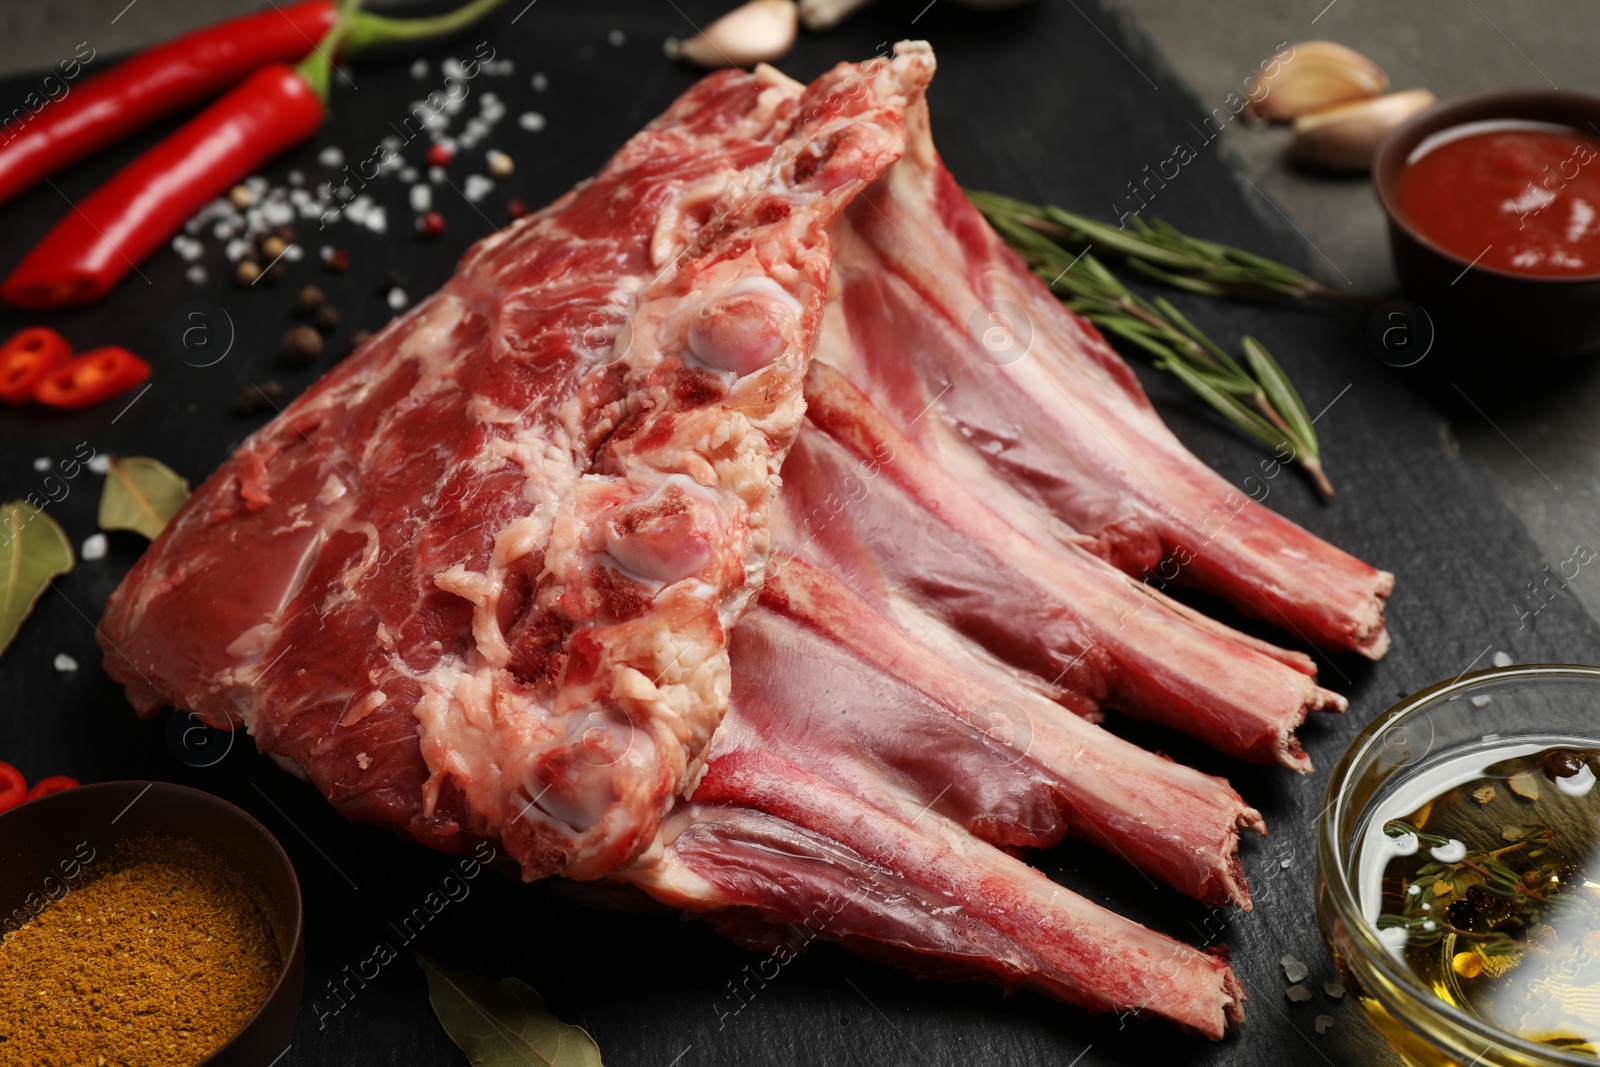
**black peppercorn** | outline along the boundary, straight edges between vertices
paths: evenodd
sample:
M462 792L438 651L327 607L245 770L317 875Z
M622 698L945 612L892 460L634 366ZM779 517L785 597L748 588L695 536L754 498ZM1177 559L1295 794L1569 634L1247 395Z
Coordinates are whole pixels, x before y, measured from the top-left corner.
M297 326L288 330L284 335L281 343L280 354L285 363L295 366L301 366L311 363L323 352L323 340L315 328L308 326Z

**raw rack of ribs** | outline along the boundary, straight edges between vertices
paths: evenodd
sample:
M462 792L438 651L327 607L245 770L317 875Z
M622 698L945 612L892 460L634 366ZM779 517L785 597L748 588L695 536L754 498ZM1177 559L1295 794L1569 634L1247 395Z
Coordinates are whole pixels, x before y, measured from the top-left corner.
M843 64L806 87L769 68L710 75L625 146L594 180L471 250L446 288L392 324L250 439L195 495L113 596L100 632L107 667L144 715L174 703L218 727L247 727L263 750L294 762L347 817L392 826L443 850L498 839L528 878L611 879L707 919L743 943L771 949L792 939L793 924L914 969L1033 988L1092 1010L1143 1011L1214 1038L1242 1018L1243 989L1225 962L1079 898L1017 859L1018 850L1081 838L1201 901L1250 907L1237 834L1266 827L1229 784L1138 748L1095 725L1106 704L1184 731L1235 757L1311 769L1293 734L1307 712L1345 706L1316 683L1310 658L1231 630L1135 579L1175 556L1180 576L1328 647L1381 655L1387 577L1235 494L1171 437L1118 357L1009 254L965 201L933 150L923 92L934 68L928 46L912 43L868 64ZM980 337L998 300L1029 318L1025 352L998 362Z

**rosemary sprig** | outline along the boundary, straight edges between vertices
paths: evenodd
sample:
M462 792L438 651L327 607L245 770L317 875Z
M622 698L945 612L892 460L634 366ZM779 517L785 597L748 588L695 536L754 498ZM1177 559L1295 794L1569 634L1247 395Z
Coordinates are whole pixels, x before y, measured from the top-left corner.
M1185 236L1162 223L1145 225L1137 235L1054 208L1039 208L987 193L968 191L968 197L1031 268L1068 306L1103 330L1151 354L1156 367L1179 378L1228 421L1269 448L1288 453L1327 498L1335 494L1320 462L1320 449L1309 414L1290 381L1266 349L1254 337L1241 340L1243 364L1210 339L1163 296L1147 299L1131 291L1087 247L1101 243L1142 273L1187 290L1214 296L1306 296L1322 288L1299 273L1251 254Z
M1295 299L1313 296L1343 300L1364 299L1324 286L1299 271L1264 257L1237 248L1186 235L1163 220L1131 215L1131 228L1124 228L1067 211L1054 205L1037 205L985 191L967 190L968 199L992 221L1004 217L1036 231L1057 242L1082 247L1097 246L1103 255L1119 257L1132 269L1156 281L1205 296L1235 299Z

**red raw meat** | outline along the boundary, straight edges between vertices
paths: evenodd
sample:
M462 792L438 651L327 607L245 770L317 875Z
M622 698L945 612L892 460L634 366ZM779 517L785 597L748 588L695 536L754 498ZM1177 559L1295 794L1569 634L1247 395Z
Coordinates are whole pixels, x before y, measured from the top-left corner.
M1228 754L1309 772L1312 765L1293 734L1308 710L1344 710L1344 699L1314 684L1311 660L1247 637L1190 611L1114 569L990 477L978 482L988 499L929 459L820 358L807 378L808 425L785 465L777 526L782 536L866 595L876 611L893 618L913 605L925 608L1004 659L1052 681L1057 699L1093 716L1103 701L1190 734Z
M624 147L595 180L471 250L446 288L397 321L247 442L198 492L113 596L101 631L107 667L143 714L172 702L221 727L246 725L263 750L294 760L341 811L449 850L501 839L528 879L554 874L629 883L754 945L778 946L798 922L858 950L938 975L981 975L1099 1010L1141 1010L1214 1038L1242 1018L1243 989L1225 962L1126 920L1054 884L1012 854L1073 835L1201 900L1250 906L1236 844L1262 820L1226 783L1142 750L1093 725L1107 704L1185 731L1239 757L1310 769L1293 733L1307 711L1345 706L1316 683L1310 658L1234 631L1129 578L1190 547L1182 575L1333 646L1381 654L1387 577L1252 504L1198 541L1228 489L1168 434L1117 356L1019 266L962 198L932 149L922 91L934 65L926 45L907 44L891 60L840 66L807 88L768 68L709 76ZM1032 323L1025 356L998 368L983 343L997 299Z
M500 837L528 876L602 877L642 851L727 709L727 633L762 585L768 500L803 413L802 384L824 300L829 262L825 225L902 151L904 109L933 71L925 50L878 64L872 77L843 66L800 95L776 72L708 78L624 147L599 175L543 212L475 246L448 286L396 321L255 435L202 486L110 600L102 629L109 669L142 712L177 703L216 727L247 726L263 749L293 758L347 816L402 826L426 843L455 848L464 834Z
M786 939L779 925L810 928L861 953L938 978L985 977L1008 988L1027 987L1094 1011L1141 1011L1216 1040L1243 1018L1244 989L1225 961L1150 930L1072 893L1021 861L974 838L944 816L905 805L885 810L883 795L864 800L851 786L805 769L756 729L745 733L742 716L730 715L712 760L693 797L663 824L664 850L626 874L655 898L693 912L710 912L723 931L755 948L780 951Z
M799 765L844 781L856 795L871 800L886 790L917 809L940 812L975 835L1000 847L1048 847L1067 835L1095 843L1205 903L1250 905L1244 877L1235 858L1239 828L1265 833L1265 823L1226 782L1145 751L1076 716L1018 678L985 663L961 638L907 608L902 629L838 580L778 548L759 608L742 622L733 641L734 691L730 718ZM721 734L711 748L713 762L726 750Z
M835 298L817 355L838 369L935 462L984 494L1019 494L1084 537L1097 553L1136 577L1197 585L1317 646L1379 658L1389 645L1382 612L1394 578L1329 545L1242 494L1188 452L1161 421L1131 371L1094 327L1062 306L974 210L933 149L924 109L910 118L911 140L903 161L851 205L843 222L833 227Z

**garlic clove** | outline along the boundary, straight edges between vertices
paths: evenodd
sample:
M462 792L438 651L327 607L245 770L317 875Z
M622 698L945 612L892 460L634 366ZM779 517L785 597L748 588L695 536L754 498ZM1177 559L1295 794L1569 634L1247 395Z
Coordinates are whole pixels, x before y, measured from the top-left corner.
M800 22L808 31L817 32L831 30L873 0L798 0ZM996 10L1021 6L1036 0L950 0L958 6L979 10Z
M1277 54L1264 65L1256 86L1251 87L1249 114L1274 122L1288 122L1300 115L1349 101L1375 97L1388 87L1388 77L1372 60L1345 46L1329 41L1310 41L1290 46Z
M751 0L743 5L725 14L686 42L671 37L665 42L664 51L669 58L683 60L706 69L735 66L744 67L781 58L793 45L797 36L798 12L794 0Z
M798 11L800 20L807 30L818 32L830 30L860 9L868 4L872 0L799 0Z
M1436 101L1435 95L1427 89L1414 89L1339 105L1297 117L1294 122L1291 155L1300 161L1331 169L1359 171L1370 168L1378 144L1389 131Z

